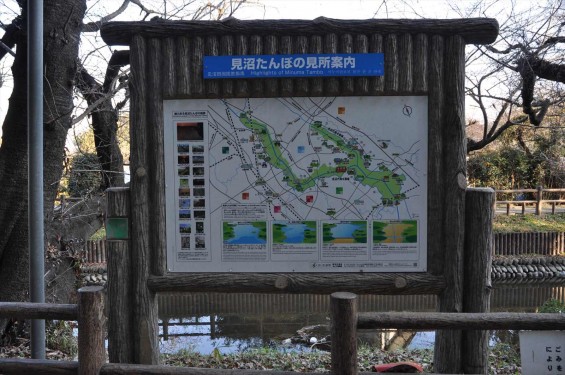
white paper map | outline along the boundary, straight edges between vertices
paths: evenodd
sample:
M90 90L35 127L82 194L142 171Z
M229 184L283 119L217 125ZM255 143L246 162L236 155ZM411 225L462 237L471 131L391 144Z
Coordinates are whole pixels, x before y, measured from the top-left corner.
M167 216L168 266L171 271L192 272L418 272L426 271L427 213L427 96L408 97L344 97L175 100L165 102L165 161L167 177Z

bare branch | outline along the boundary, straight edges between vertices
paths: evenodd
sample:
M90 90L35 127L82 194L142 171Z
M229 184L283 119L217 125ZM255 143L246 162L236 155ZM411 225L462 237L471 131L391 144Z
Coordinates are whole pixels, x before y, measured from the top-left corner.
M154 14L158 14L161 12L155 11L145 7L140 0L131 0L131 2L139 7L142 11L146 13L144 17L145 20L149 15Z
M520 43L512 45L511 45L506 48L507 49L501 50L500 50L490 45L485 45L484 48L491 52L498 54L507 54L516 50L525 51L525 47Z
M3 25L5 32L3 36L0 40L0 60L8 53L15 57L15 54L12 50L16 44L17 40L19 36L18 35L21 30L21 24L22 20L19 16L14 19L10 25L5 26Z
M122 89L127 87L127 82L122 82L112 90L102 95L85 109L82 114L72 120L72 126L80 122L89 115L104 102L111 99L114 95Z
M94 32L100 29L101 25L113 19L123 13L127 8L131 0L124 0L121 6L114 12L103 17L99 20L95 22L91 22L83 25L82 32Z

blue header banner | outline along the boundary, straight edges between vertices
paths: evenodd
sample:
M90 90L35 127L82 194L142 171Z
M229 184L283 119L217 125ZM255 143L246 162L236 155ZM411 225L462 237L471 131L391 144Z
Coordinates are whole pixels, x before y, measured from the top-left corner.
M298 77L302 78L317 77L356 76L384 76L384 55L380 53L364 53L362 54L302 54L280 55L253 55L231 56L204 56L204 79L213 79L262 78L269 78Z

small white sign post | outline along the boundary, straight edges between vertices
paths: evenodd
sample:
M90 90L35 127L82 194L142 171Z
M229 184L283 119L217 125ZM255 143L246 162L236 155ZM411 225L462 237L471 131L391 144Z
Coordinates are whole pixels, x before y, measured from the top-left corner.
M546 375L565 374L565 331L525 331L520 333L520 347L522 367L522 374L527 375Z

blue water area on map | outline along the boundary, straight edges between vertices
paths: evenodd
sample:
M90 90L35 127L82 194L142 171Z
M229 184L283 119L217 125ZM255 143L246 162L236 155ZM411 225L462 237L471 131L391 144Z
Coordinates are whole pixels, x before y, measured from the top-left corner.
M232 244L264 244L267 242L259 237L259 229L251 225L244 224L240 224L233 227L235 237L227 241L227 243Z
M308 227L304 224L285 224L282 230L286 237L284 241L286 243L304 243L304 234Z
M353 234L355 230L364 230L363 225L359 224L342 223L338 223L335 227L331 228L331 232L333 237L336 238L353 238Z

